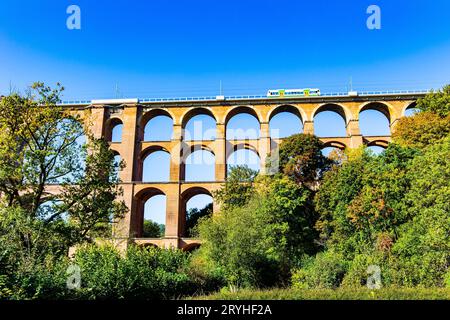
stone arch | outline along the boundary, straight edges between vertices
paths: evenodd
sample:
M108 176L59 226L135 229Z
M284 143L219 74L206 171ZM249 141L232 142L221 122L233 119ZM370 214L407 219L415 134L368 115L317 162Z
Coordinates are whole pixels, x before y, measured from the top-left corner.
M323 144L322 149L329 148L337 148L341 150L345 150L347 147L347 145L345 143L337 141L328 141Z
M388 104L389 103L381 102L367 102L360 106L358 115L360 131L362 135L365 135L363 131L365 130L364 125L361 124L361 113L368 110L373 110L378 112L384 115L386 118L388 122L388 127L389 133L386 134L390 134L391 125L393 121L395 118L395 112L393 111L393 107ZM383 135L381 134L375 133L377 134L365 134L368 135Z
M314 124L314 135L322 137L343 137L348 136L348 127L349 123L352 118L351 113L346 106L340 104L334 103L326 103L316 107L311 114L311 118ZM322 113L328 113L323 116L325 119L319 119L316 117Z
M195 107L197 108L192 108L187 111L182 115L181 120L180 122L183 129L184 129L189 120L195 116L200 115L208 115L212 117L216 122L217 124L217 119L211 108L201 107Z
M371 147L373 146L380 147L386 149L388 147L389 141L383 140L375 140L367 143L367 147Z
M304 122L305 116L301 113L304 111L292 105L279 105L272 109L268 114L269 134L272 139L280 139L285 138L289 136L303 132L304 126ZM289 116L285 116L277 119L278 115L282 116L284 112L284 114L289 114Z
M401 116L406 116L407 109L408 110L417 108L417 101L414 101L406 103L403 109L402 110Z
M260 137L261 123L261 115L254 109L248 106L237 106L228 111L225 117L225 133L226 139L236 140L240 140L244 139L246 140L253 139L257 139ZM251 131L245 131L243 137L236 137L236 133L240 133L239 130L245 130L245 128L237 128L234 136L230 138L230 120L236 116L240 115L248 115L256 120L257 125L255 129L256 131L254 137L249 138L246 134L250 133L251 135L253 132L253 128L249 128Z
M181 193L180 199L181 197L180 204L181 213L180 216L180 234L183 238L186 232L186 220L187 208L187 204L189 200L198 195L205 195L210 196L213 200L213 196L211 192L205 188L203 187L196 186L189 188Z
M359 107L358 118L360 113L367 110L375 110L381 112L388 120L390 124L394 118L394 110L392 106L386 102L381 102L375 101L377 102L367 102L363 104Z
M278 105L271 109L268 114L267 117L267 122L270 122L271 119L278 114L282 112L289 112L294 114L300 118L302 125L306 119L306 114L304 110L303 109L293 105L288 104L284 104L282 105Z
M226 127L230 119L236 115L243 113L249 114L255 117L261 125L261 121L262 117L257 110L256 110L250 106L235 106L228 110L226 114L225 113L224 123Z
M144 111L139 122L139 141L144 141L145 139L145 131L146 127L150 121L159 116L168 117L172 120L172 128L170 129L173 129L174 117L172 113L167 110L160 108L155 108L147 111Z
M189 244L188 244L182 248L182 251L186 252L190 252L189 253L194 251L200 248L201 244L202 243L191 243Z
M108 119L105 124L105 132L104 134L106 141L119 143L122 141L123 135L123 131L121 134L120 141L112 141L114 129L118 127L118 126L122 126L122 130L123 128L123 122L120 118L116 117L115 117Z
M151 198L155 196L160 195L167 196L163 191L159 189L154 187L150 187L139 191L135 196L136 204L136 211L135 215L132 219L131 229L130 231L132 235L136 238L142 237L143 232L143 228L145 209L145 203ZM167 211L167 205L166 208Z
M168 170L170 170L170 158L171 154L170 151L163 147L158 145L153 145L148 147L142 151L139 157L139 163L137 176L141 179L139 180L144 182L144 164L146 159L152 154L156 152L163 152L168 154L169 158ZM170 178L170 171L169 174L169 180Z
M228 159L234 152L241 150L248 150L253 151L259 158L260 156L260 155L257 147L250 143L246 142L244 143L233 144L230 148L227 148L226 158Z
M328 111L334 112L340 115L343 119L347 126L348 122L352 119L352 116L350 110L348 110L346 106L336 103L325 103L316 107L313 111L311 115L311 120L314 120L314 117L319 114L323 112Z
M215 130L217 130L217 119L215 115L210 108L195 108L188 110L182 117L182 129L183 139L185 140L187 139L186 134L186 128L190 120L197 116L202 115L208 116L208 117L212 118L215 124ZM188 139L191 141L199 141L199 139ZM209 140L211 139L207 139L205 140Z
M257 162L255 163L251 163L253 161L250 159L245 159L244 164L248 165L251 168L255 170L259 171L261 166L261 158L258 149L254 146L248 143L239 143L241 144L233 145L233 147L229 149L231 150L227 150L226 163L227 171L226 169L227 174L231 165L237 165L232 163L232 156L238 152L244 151L248 151L247 154L250 158L252 153L257 157L253 159ZM240 163L239 159L236 159L239 165ZM248 163L247 164L247 160L250 160L250 163Z

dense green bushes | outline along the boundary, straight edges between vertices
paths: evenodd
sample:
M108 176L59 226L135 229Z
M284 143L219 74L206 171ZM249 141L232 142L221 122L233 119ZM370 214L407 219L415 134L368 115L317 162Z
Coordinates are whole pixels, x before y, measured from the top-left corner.
M347 287L358 287L367 283L367 267L374 264L380 267L383 286L431 287L436 286L445 286L450 262L450 165L448 161L450 157L450 136L421 150L412 149L393 144L380 156L373 156L363 150L359 155L327 173L316 197L316 209L320 215L317 225L326 251L316 256L313 260L303 264L302 268L294 273L293 282L295 287L334 288L337 284L326 279L339 279L343 269L335 269L333 264L324 271L324 257L330 263L335 260L346 266L341 285ZM323 282L315 282L317 273L324 276Z
M67 258L53 261L47 260L45 264L31 263L22 265L12 274L0 276L0 294L2 299L82 299L86 300L95 299L152 299L175 298L182 296L210 292L219 288L222 283L220 277L204 273L200 276L196 270L192 270L190 266L190 256L179 250L167 250L155 248L141 248L132 246L123 254L113 247L88 245L78 249L72 262ZM80 289L69 289L67 285L70 277L77 276L72 272L68 272L70 266L78 266L81 283Z
M221 212L208 219L202 219L198 227L199 234L203 242L202 246L194 259L201 260L207 269L222 273L228 285L243 287L267 287L290 284L291 269L299 264L302 256L314 254L317 250L317 232L314 228L316 217L313 206L313 199L317 182L332 162L321 154L322 143L314 135L298 134L287 139L279 147L279 157L280 173L270 176L258 176L245 166L236 167L231 170L226 183L215 195L216 199L221 205ZM273 163L269 160L268 165Z

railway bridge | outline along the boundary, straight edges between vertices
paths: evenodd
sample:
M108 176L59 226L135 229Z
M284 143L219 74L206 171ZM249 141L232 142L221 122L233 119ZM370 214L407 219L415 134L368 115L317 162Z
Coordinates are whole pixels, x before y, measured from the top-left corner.
M260 157L261 172L265 171L264 165L267 156L283 139L270 136L270 120L280 112L288 112L300 119L304 133L314 134L314 116L325 111L333 111L343 118L346 128L346 137L321 137L326 146L341 148L356 148L362 145L386 147L390 140L390 136L363 136L359 124L359 114L365 110L378 110L389 120L391 133L395 128L396 122L404 115L406 110L414 107L417 99L425 95L425 92L397 92L324 95L315 97L279 98L271 98L260 96L194 98L179 99L120 99L64 102L64 106L72 111L83 115L93 134L98 137L104 137L109 140L111 149L124 160L126 167L120 172L121 184L124 192L123 198L130 211L114 228L113 239L120 245L125 246L130 243L167 247L171 246L188 250L199 246L199 240L185 237L186 203L194 196L200 194L210 195L224 183L227 173L227 161L233 152L242 149L252 150ZM165 236L159 239L143 238L144 203L154 195L166 195L166 211ZM215 177L213 181L186 181L186 158L197 150L209 150L214 157ZM166 182L143 182L143 161L151 153L162 150L170 154L170 179ZM250 114L259 122L259 137L252 139L236 139L227 137L227 126L231 118L241 113ZM203 140L187 139L185 131L188 121L198 115L210 115L216 123L215 138ZM164 141L146 141L144 132L147 122L159 116L168 116L172 122L171 138ZM112 141L113 133L117 126L121 127L121 139ZM217 203L212 203L215 212L219 209Z

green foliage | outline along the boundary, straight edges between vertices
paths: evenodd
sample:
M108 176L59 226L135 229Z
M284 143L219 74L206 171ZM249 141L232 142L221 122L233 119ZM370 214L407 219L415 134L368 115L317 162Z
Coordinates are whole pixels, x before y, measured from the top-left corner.
M159 238L164 236L165 227L163 224L159 224L153 221L149 220L144 220L143 229L143 237L146 238Z
M425 97L418 100L417 103L417 108L422 111L429 111L437 114L444 118L450 114L450 85L446 85L448 86L444 86L442 90L439 90L426 95Z
M346 272L347 268L347 264L342 255L339 254L330 250L328 251L319 253L313 258L306 259L303 264L302 268L295 270L292 276L292 282L293 288L304 289L310 289L314 288L321 289L327 288L330 289L339 287Z
M389 284L388 271L389 269L386 263L384 255L381 252L373 251L369 253L364 253L356 255L353 260L348 263L348 269L342 282L342 287L347 288L353 288L357 289L367 285L367 282L369 275L367 271L369 266L374 265L380 267L381 271L381 283L384 287Z
M212 215L213 211L213 207L212 203L207 205L203 208L199 210L196 208L191 209L187 212L186 217L186 236L189 237L195 237L197 236L197 232L196 228L200 219L209 217Z
M228 174L226 182L222 187L222 188L214 192L213 195L217 202L222 204L222 210L226 210L229 208L242 206L246 204L253 194L253 182L258 173L245 165L240 166L232 166Z
M448 160L450 156L450 136L439 142L425 147L422 151L391 144L384 153L376 157L364 152L326 174L320 189L316 196L316 208L321 216L317 224L325 247L341 254L349 261L349 268L343 281L343 286L356 287L363 285L367 279L366 270L369 265L374 264L381 267L383 285L414 286L444 286L450 260L450 193L449 189L450 171Z
M303 183L313 188L313 186L316 181L320 180L324 172L330 168L332 161L323 155L321 151L323 144L316 136L305 134L296 134L284 139L279 148L279 165L280 171L291 178L298 183Z
M261 178L256 183L254 195L245 206L233 207L209 218L201 220L198 230L203 242L198 254L214 269L221 270L229 284L240 286L269 286L279 283L286 282L289 277L290 269L299 254L311 251L311 242L313 230L313 225L304 209L310 190L298 185L286 177L277 176L272 178L268 177Z
M111 246L86 245L78 249L72 262L65 258L57 259L48 255L43 261L29 261L18 266L14 273L8 276L0 275L0 299L80 299L84 300L99 299L170 299L182 296L210 292L219 288L221 284L216 275L208 274L202 274L202 278L198 277L198 272L190 267L190 256L179 250L169 250L154 248L143 248L132 246L123 254ZM79 267L80 273L81 287L77 289L69 289L67 285L69 278L68 267L74 265Z
M379 156L373 156L365 150L358 156L333 169L326 174L319 190L315 197L316 209L320 216L317 227L321 234L322 241L329 247L334 247L347 258L351 259L353 255L370 251L378 245L387 245L389 250L389 238L394 239L397 235L399 226L403 224L409 217L405 210L406 206L404 195L409 189L408 165L417 153L415 150L401 147L392 143L385 152Z
M413 148L422 149L434 143L437 143L446 137L450 134L450 115L443 117L435 113L428 111L424 112L420 112L410 117L404 117L399 120L392 135L393 141L403 146Z
M77 292L78 298L89 299L151 299L174 298L184 294L192 294L202 289L191 280L188 272L189 256L181 251L177 250L167 250L155 248L146 248L130 247L124 256L112 247L87 246L77 251L74 262L81 268L81 274L82 288Z
M427 286L436 285L444 286L444 277L450 264L450 190L449 186L450 176L450 166L448 160L450 156L450 135L441 143L429 146L422 155L415 158L410 166L411 187L406 196L408 203L407 210L412 219L403 225L398 240L392 248L393 253L401 259L401 263L411 270L401 281L410 284L422 284Z
M63 88L57 85L56 90L37 82L25 97L15 93L1 99L0 104L0 193L2 194L0 206L0 242L17 253L9 256L7 265L13 266L35 260L40 261L49 254L57 256L66 254L69 247L74 244L93 240L96 236L111 235L111 226L117 219L121 218L126 210L124 203L115 199L123 193L118 185L117 166L114 162L114 155L105 141L96 139L83 129L81 118L69 114L57 104ZM60 185L58 193L47 192L48 185L56 183ZM80 141L85 135L90 143L81 145Z
M7 282L6 284L7 279L6 275L0 275L0 301L3 300L7 300L11 298L12 296L12 291L7 286Z

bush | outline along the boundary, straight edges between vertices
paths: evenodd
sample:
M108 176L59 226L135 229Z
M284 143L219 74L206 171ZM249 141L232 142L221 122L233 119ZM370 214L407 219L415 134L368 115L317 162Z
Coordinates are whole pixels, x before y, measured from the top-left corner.
M11 299L20 300L39 299L50 300L70 298L70 293L66 285L67 277L66 272L68 264L68 259L56 259L49 257L42 262L38 262L32 259L24 260L21 263L17 264L17 268L13 274L9 276L9 286L12 292Z
M362 254L356 255L354 259L349 264L349 268L342 282L342 287L353 288L359 288L367 285L367 280L369 276L367 272L368 267L372 265L380 266L381 270L381 282L382 286L386 286L386 273L385 266L382 255L376 253L372 254Z
M341 255L332 251L326 251L316 255L314 258L307 258L302 268L293 272L292 279L292 283L293 287L299 289L322 288L330 289L339 287L342 281L348 267L348 264Z
M78 249L73 262L81 268L81 290L76 294L83 299L150 299L173 298L183 294L193 294L198 288L190 279L186 271L189 261L189 256L181 251L177 250L165 250L157 248L146 248L130 247L123 257L115 248L107 246L101 247L90 246Z

